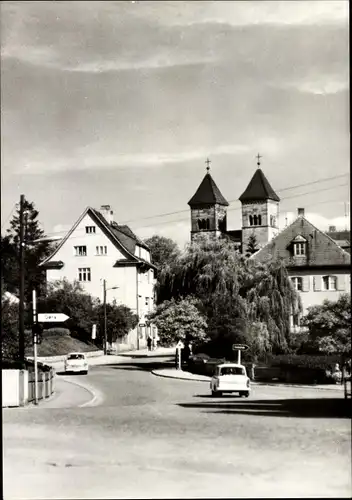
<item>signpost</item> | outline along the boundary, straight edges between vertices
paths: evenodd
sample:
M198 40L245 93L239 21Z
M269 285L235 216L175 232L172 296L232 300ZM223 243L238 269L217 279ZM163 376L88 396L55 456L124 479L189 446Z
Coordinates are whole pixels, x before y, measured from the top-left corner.
M96 324L93 324L92 327L92 331L91 336L92 340L95 340L96 338Z
M36 302L36 291L34 290L32 291L33 313L33 326L34 334L33 338L34 356L34 372L35 376L34 387L34 401L37 406L38 403L38 375L37 354L37 344L38 342L36 330L37 321Z
M182 341L181 340L177 343L176 348L176 368L179 370L183 369L182 368L181 351L184 347L184 345Z
M242 344L233 344L232 346L232 350L235 351L237 350L237 363L240 364L241 364L241 351L245 351L249 349L250 348L246 345Z
M45 322L55 323L56 322L65 322L65 321L70 318L65 314L61 313L39 313L38 316L38 322L42 323Z

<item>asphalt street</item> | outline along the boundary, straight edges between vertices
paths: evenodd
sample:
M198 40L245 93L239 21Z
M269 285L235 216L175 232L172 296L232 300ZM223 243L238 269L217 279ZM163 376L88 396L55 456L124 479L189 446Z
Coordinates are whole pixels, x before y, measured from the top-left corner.
M351 427L341 391L268 386L254 386L250 399L241 399L233 395L211 399L208 383L155 377L149 371L162 363L158 358L129 360L115 365L91 367L88 375L58 376L56 396L36 407L3 410L4 474L4 498L38 499L101 498L283 497L351 497Z

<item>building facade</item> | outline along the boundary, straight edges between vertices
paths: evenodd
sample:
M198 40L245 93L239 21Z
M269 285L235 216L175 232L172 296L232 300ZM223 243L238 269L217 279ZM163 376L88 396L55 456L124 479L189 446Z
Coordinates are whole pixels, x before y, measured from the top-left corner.
M51 282L65 278L71 282L78 280L86 292L103 301L103 293L104 279L106 283L106 299L107 303L115 301L119 305L125 305L139 316L139 326L127 336L124 342L136 348L145 345L147 334L157 334L152 325L148 326L146 322L146 315L154 308L154 288L155 280L154 275L155 267L152 263L149 248L131 230L128 226L116 224L113 219L113 212L109 205L104 205L98 210L88 206L51 255L40 264L46 269L47 282Z
M284 261L293 284L301 297L304 316L309 306L322 304L324 299L337 300L340 294L350 291L350 231L337 231L333 226L325 233L314 226L305 218L304 208L299 208L296 220L292 224L280 231L278 225L280 200L257 163L258 167L243 194L239 197L242 207L242 228L238 230L228 230L226 223L226 212L228 204L208 172L194 195L189 202L191 210L191 241L195 241L198 234L206 234L211 237L228 236L237 246L238 251L247 254L249 240L254 237L257 250L250 258L263 262L279 259ZM292 318L292 328L299 329L300 318Z

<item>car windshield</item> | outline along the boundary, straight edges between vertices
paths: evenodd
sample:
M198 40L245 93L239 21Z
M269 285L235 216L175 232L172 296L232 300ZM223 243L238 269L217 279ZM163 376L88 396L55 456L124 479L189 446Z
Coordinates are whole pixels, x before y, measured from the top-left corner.
M224 367L220 369L220 375L245 375L244 369L240 367Z
M67 359L70 360L80 360L85 359L84 355L82 354L70 354Z

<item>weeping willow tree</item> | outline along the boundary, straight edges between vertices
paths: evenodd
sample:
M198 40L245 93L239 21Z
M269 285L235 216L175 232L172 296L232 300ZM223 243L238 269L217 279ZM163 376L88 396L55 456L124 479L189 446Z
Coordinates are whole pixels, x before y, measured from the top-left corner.
M289 346L290 314L300 310L300 302L297 294L293 287L283 263L277 262L267 265L260 264L251 259L246 259L236 251L234 244L228 239L215 239L203 238L192 244L160 273L156 291L158 304L171 299L179 300L188 296L193 296L200 300L202 312L206 315L208 326L208 337L228 350L233 342L244 342L249 344L264 345L276 352L286 351ZM269 341L258 343L257 332L268 332Z

